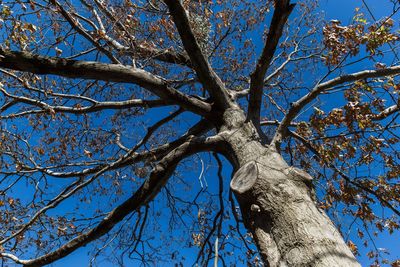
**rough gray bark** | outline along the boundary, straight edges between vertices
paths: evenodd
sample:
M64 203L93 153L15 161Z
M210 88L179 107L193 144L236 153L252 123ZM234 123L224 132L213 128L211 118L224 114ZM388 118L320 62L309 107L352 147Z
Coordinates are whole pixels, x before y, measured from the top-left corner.
M231 159L235 163L236 171L231 182L231 188L239 202L244 223L247 228L252 234L264 262L269 266L360 266L352 253L345 243L341 235L330 220L322 210L318 209L314 201L311 183L312 177L304 171L289 166L277 151L271 147L264 147L259 140L255 127L244 119L244 114L238 110L231 110L226 113L227 128L221 129L221 133L229 144L233 155Z

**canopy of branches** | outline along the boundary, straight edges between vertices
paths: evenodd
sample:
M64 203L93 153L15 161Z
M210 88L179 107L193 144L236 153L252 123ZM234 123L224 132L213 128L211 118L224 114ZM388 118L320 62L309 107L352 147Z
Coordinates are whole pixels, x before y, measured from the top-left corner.
M251 235L246 232L229 186L231 168L228 160L218 156L223 113L233 107L240 107L257 129L263 144L274 144L288 162L305 170L313 176L318 207L325 210L341 231L353 252L361 258L368 257L372 265L389 264L400 267L394 251L390 255L374 243L376 238L393 234L399 229L400 176L399 97L400 90L399 19L400 2L392 0L368 1L383 4L387 13L376 18L373 9L361 0L347 21L326 20L317 1L257 0L74 0L18 0L1 2L0 10L0 260L6 265L18 263L32 266L51 263L90 243L90 265L105 259L121 266L130 264L206 264L214 258L222 265L236 262L241 265L261 266Z

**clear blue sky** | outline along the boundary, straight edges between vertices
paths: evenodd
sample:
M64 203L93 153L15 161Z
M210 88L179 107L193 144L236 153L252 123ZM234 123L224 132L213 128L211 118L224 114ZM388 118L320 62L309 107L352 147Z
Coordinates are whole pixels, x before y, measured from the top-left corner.
M362 0L320 0L321 7L320 9L325 11L326 20L335 19L341 20L345 25L353 17L355 8L362 6ZM82 247L67 257L51 265L51 266L60 267L69 266L80 267L87 266L90 259L87 254L89 249ZM389 237L384 234L376 238L376 246L388 248L392 253L392 257L400 256L399 250L400 246L400 235L396 233L397 239L393 236ZM379 18L388 13L387 10L390 6L385 6L385 3L390 1L374 0L364 0L366 1L376 17ZM208 169L205 175L210 188L213 187L217 188L215 163L214 165ZM184 174L189 179L197 179L199 173L199 169ZM230 177L231 173L231 169L228 163L224 166L224 178ZM113 265L107 262L98 261L98 266L105 267ZM186 256L188 260L186 263L193 262L189 260L195 258L191 251ZM363 256L359 258L362 264L365 265L369 262L365 256ZM361 255L365 255L365 250L361 244L357 244L359 248ZM154 110L150 117L156 118L161 112ZM132 263L127 262L126 266L139 266ZM206 163L208 160L208 156L202 155ZM187 121L193 121L194 118L187 117ZM156 266L171 266L167 264L160 264ZM181 250L178 246L176 250ZM369 17L367 13L365 17ZM200 184L196 184L200 188ZM87 248L91 248L90 244ZM241 266L239 262L237 266ZM348 220L345 217L344 220Z

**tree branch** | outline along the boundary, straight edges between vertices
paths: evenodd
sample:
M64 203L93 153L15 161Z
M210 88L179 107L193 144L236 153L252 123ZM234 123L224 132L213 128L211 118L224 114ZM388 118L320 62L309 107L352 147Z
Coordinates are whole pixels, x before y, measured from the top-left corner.
M168 82L160 77L152 74L144 70L119 64L109 64L97 62L69 60L64 58L50 57L40 56L25 52L7 51L0 48L0 67L34 73L35 74L52 74L71 78L92 79L113 82L129 83L138 85L146 89L164 100L180 106L187 110L191 111L206 117L211 109L210 105L196 98L188 96L169 86Z
M25 266L42 266L53 262L68 255L77 249L100 237L109 232L112 228L129 214L152 201L159 191L163 188L174 171L178 163L183 159L195 153L203 151L218 151L224 139L218 136L206 138L193 138L184 143L166 155L154 168L150 176L132 196L108 214L97 226L73 239L56 250L35 259L27 260L19 260L17 261Z
M338 173L341 177L349 183L364 191L373 195L383 204L386 206L396 214L400 217L400 211L396 209L393 205L383 198L383 197L373 190L356 181L353 180L343 172L334 165L331 163L324 160L325 164L334 171ZM307 141L307 140L298 134L292 131L289 131L289 134L300 141L314 154L320 159L322 159L322 158L319 152L313 147L311 143Z
M95 170L97 170L92 177L84 181L82 176L76 181L71 184L62 190L62 192L48 202L47 204L34 214L28 222L20 226L18 230L13 232L11 235L0 240L0 246L8 242L18 236L22 234L43 214L49 210L54 208L58 206L61 202L65 201L78 191L90 184L107 171L118 168L129 164L125 161L128 159L132 160L133 158L136 159L134 154L138 148L147 142L147 141L156 130L164 124L170 121L183 112L181 108L173 113L159 121L149 128L147 133L141 141L137 144L122 157L115 161L111 163L101 166ZM184 142L176 147L172 150L165 154L165 155L161 160L161 163L168 155L172 151L177 149L185 143L189 142L194 138L189 138ZM153 161L157 161L157 158L153 155ZM87 175L87 172L82 175Z
M190 26L190 23L185 10L179 0L164 0L169 9L171 15L177 28L183 44L186 51L189 56L194 69L200 81L204 87L210 94L216 104L224 110L232 105L231 97L226 89L224 84L219 77L214 71L207 60L198 43Z
M174 51L171 49L164 49L162 50L144 46L138 43L134 36L130 34L128 29L111 13L103 3L98 0L94 0L95 4L100 10L103 13L114 23L119 30L127 34L134 47L132 48L124 46L120 47L119 52L122 52L124 54L132 54L132 56L149 57L164 62L182 65L189 67L191 67L190 59L187 55Z
M353 82L364 79L373 78L396 75L400 74L400 65L383 69L373 70L367 70L350 74L344 75L325 82L317 84L310 92L295 102L291 104L291 107L282 121L276 132L271 144L279 148L279 144L282 140L287 134L287 129L291 122L299 113L303 108L318 96L328 90L336 86L344 83ZM385 113L387 114L391 112L397 109L391 109L392 110ZM384 116L384 113L381 115Z
M3 112L12 106L18 103L23 103L36 106L42 109L38 110L31 110L31 113L25 111L26 114L34 113L35 114L49 112L57 112L77 114L84 114L106 110L116 110L127 109L137 107L151 108L155 107L168 106L167 102L160 100L151 100L133 99L122 101L109 101L99 102L97 101L93 104L89 106L72 107L59 105L55 106L50 105L43 101L22 96L18 96L10 94L0 87L0 91L5 95L13 99L13 100L0 107L0 111ZM11 118L14 115L9 115Z
M399 111L400 111L400 107L398 103L387 108L380 112L381 113L375 114L370 116L370 119L374 121L382 120Z
M59 11L61 14L67 21L71 26L74 29L86 39L94 45L98 50L104 54L114 63L118 64L120 63L118 59L114 57L112 53L100 45L78 22L72 17L70 13L65 10L62 5L59 4L58 1L54 0L50 0L50 3L56 7Z
M132 155L131 149L125 154L116 160L110 163L100 165L92 168L88 168L80 171L62 172L56 172L49 170L50 168L41 167L34 169L28 169L28 171L38 171L50 176L58 178L63 178L82 177L88 175L97 173L108 166L109 166L108 170L112 170L134 164L134 163L146 161L150 160L155 161L159 160L171 151L186 142L194 136L198 137L212 129L213 125L209 122L205 120L201 120L187 131L184 135L173 141L165 144L153 149L139 153L133 153ZM142 142L146 139L143 137ZM155 125L153 125L154 130Z
M248 117L257 128L259 126L262 96L265 75L269 67L277 46L287 20L295 5L290 3L290 0L275 0L275 8L270 25L269 30L262 53L257 62L255 70L250 74L250 90L248 110Z

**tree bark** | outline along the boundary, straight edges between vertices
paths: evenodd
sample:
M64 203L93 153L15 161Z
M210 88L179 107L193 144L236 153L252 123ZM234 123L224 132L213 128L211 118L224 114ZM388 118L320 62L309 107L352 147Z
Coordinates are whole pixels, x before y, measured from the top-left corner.
M269 266L360 266L338 231L323 210L318 209L314 200L312 185L312 177L304 171L288 165L279 153L271 148L262 145L258 136L256 129L252 123L244 120L244 115L238 110L231 110L226 113L225 120L226 124L221 129L220 134L224 135L226 140L229 144L232 152L230 158L236 170L231 181L231 187L240 206L244 223L246 227L252 234L264 263Z

